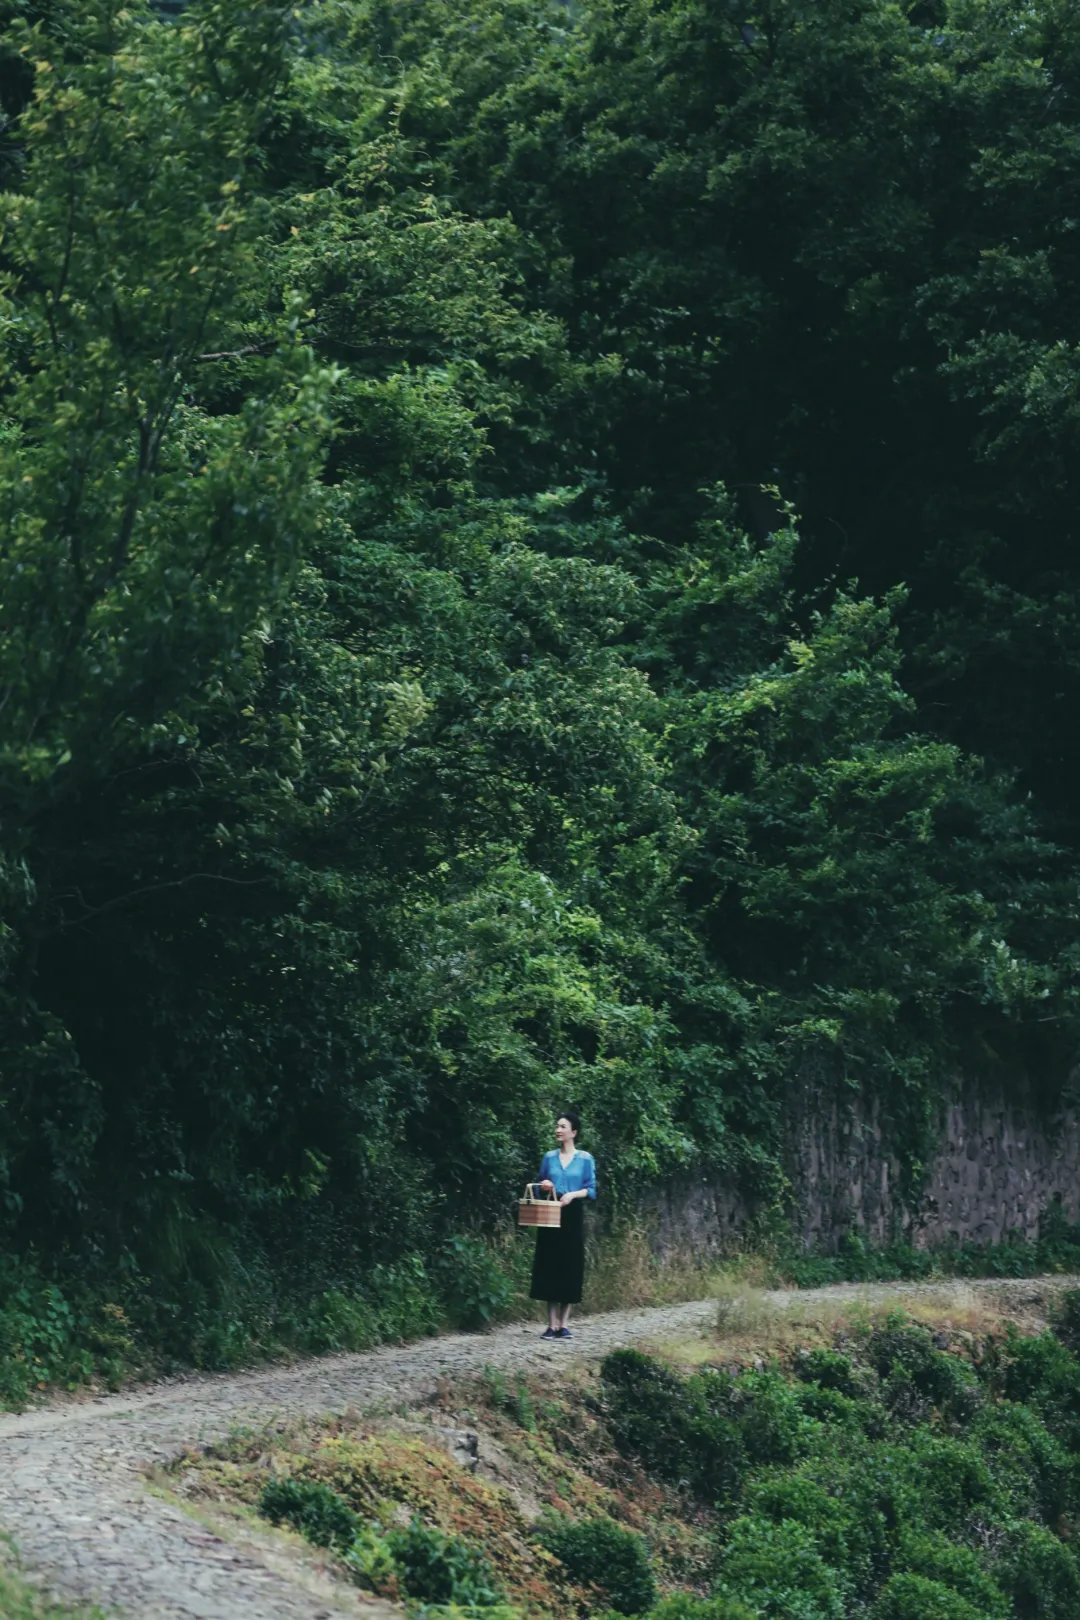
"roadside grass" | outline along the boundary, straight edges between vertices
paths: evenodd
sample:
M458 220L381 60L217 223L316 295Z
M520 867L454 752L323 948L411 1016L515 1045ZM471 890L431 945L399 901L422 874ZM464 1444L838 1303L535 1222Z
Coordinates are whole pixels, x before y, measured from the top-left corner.
M99 1608L61 1603L51 1599L19 1575L13 1549L4 1537L0 1549L0 1615L5 1620L107 1620L105 1612Z
M31 1261L9 1256L0 1266L0 1408L19 1410L61 1391L117 1389L186 1369L223 1371L303 1356L359 1351L455 1330L481 1331L504 1322L539 1319L543 1308L528 1297L532 1245L528 1236L509 1227L493 1239L451 1233L431 1257L414 1255L338 1286L289 1290L264 1266L229 1270L228 1285L160 1299L144 1280L108 1291L105 1283L52 1281ZM757 1232L754 1246L714 1256L656 1251L653 1234L644 1219L625 1218L600 1227L590 1236L584 1314L673 1304L688 1300L740 1296L744 1315L756 1293L769 1288L811 1289L843 1282L867 1284L983 1277L1006 1281L1080 1271L1080 1232L1051 1211L1036 1242L1018 1238L991 1248L956 1247L929 1253L902 1243L875 1250L850 1233L835 1255L809 1255L794 1249L789 1238Z
M685 1300L740 1296L744 1312L755 1295L769 1289L813 1290L845 1283L868 1284L998 1281L1005 1285L1027 1279L1080 1274L1080 1228L1070 1225L1053 1208L1044 1215L1037 1240L1014 1234L993 1245L953 1244L934 1249L920 1249L905 1240L874 1247L857 1232L845 1234L834 1253L812 1253L799 1249L787 1234L758 1233L743 1247L706 1256L674 1251L657 1255L648 1224L633 1217L609 1226L590 1246L584 1313L678 1303ZM518 1305L528 1306L523 1287Z
M719 1296L738 1280L763 1282L770 1274L769 1263L751 1255L729 1255L706 1259L687 1253L656 1254L647 1226L641 1221L627 1220L612 1226L589 1245L583 1312L588 1314L664 1305Z
M871 1295L856 1297L794 1292L785 1303L777 1300L766 1291L731 1277L718 1276L712 1280L716 1309L711 1327L702 1332L679 1336L666 1335L651 1347L658 1355L686 1370L720 1361L733 1367L789 1359L796 1353L864 1336L898 1313L946 1339L957 1348L995 1339L1007 1321L1025 1335L1043 1332L1051 1320L1053 1301L1068 1279L993 1283L948 1278L918 1286L921 1292L878 1284Z

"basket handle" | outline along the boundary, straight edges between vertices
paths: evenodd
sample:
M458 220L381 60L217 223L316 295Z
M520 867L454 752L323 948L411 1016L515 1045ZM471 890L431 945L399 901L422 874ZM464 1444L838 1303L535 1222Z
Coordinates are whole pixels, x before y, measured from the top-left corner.
M548 1203L557 1201L553 1192L549 1195L542 1197L537 1197L533 1191L534 1184L531 1181L526 1184L523 1202L532 1203Z

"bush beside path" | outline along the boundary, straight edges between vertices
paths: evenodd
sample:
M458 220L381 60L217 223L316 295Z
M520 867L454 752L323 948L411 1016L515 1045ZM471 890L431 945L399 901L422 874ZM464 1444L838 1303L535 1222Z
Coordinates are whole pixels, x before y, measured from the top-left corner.
M240 1532L226 1540L150 1488L147 1470L173 1461L185 1448L218 1440L236 1428L354 1408L396 1410L432 1396L442 1381L479 1372L482 1368L519 1369L556 1380L568 1358L599 1358L615 1348L684 1339L716 1329L719 1307L716 1297L672 1306L614 1312L580 1319L572 1344L540 1341L536 1326L517 1323L485 1334L457 1335L237 1375L187 1377L117 1395L72 1401L0 1417L0 1527L15 1539L27 1569L59 1597L98 1604L131 1620L325 1620L342 1615L389 1616L399 1610L333 1583L313 1559L289 1558L270 1534ZM1040 1320L1052 1295L1078 1278L834 1286L817 1290L768 1292L757 1297L766 1308L841 1310L848 1304L896 1301L931 1306L970 1296L985 1310Z

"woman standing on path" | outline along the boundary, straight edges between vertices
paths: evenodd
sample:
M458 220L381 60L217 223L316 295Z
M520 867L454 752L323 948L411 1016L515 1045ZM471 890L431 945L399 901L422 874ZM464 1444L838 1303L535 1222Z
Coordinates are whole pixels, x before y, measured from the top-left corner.
M548 1326L542 1338L571 1339L568 1323L571 1305L581 1301L584 1270L584 1201L597 1199L595 1165L592 1155L576 1148L576 1137L580 1129L580 1117L568 1110L556 1121L555 1132L558 1148L543 1155L536 1187L540 1192L556 1192L562 1210L560 1227L538 1229L532 1273L530 1297L548 1302Z

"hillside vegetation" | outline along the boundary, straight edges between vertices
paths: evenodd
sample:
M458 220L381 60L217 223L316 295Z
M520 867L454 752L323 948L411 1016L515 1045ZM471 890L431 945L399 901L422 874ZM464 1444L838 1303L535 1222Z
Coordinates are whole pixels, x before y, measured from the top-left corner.
M484 1248L564 1105L580 1105L614 1207L675 1167L704 1168L783 1215L783 1121L806 1082L873 1097L915 1188L948 1078L959 1070L1030 1075L1052 1103L1076 1053L1078 785L1070 722L1080 691L1077 453L1080 27L1071 0L769 0L759 5L693 0L335 0L152 8L110 0L3 0L0 156L0 1340L8 1395L158 1353L221 1366L257 1343L353 1344L503 1308L508 1287Z
M797 1326L779 1355L753 1354L778 1333L767 1317L741 1322L741 1352L725 1333L665 1355L616 1350L596 1370L514 1381L491 1368L472 1385L446 1381L428 1411L373 1419L351 1415L257 1432L182 1458L162 1480L226 1537L260 1517L321 1549L337 1578L401 1603L406 1612L436 1620L549 1620L568 1615L690 1620L1073 1620L1080 1602L1080 1564L1075 1553L1080 1366L1074 1353L1077 1294L1063 1294L1055 1332L1024 1336L1013 1327L976 1319L976 1330L946 1325L947 1310L931 1325L891 1308ZM468 1473L449 1452L467 1424L480 1464Z

